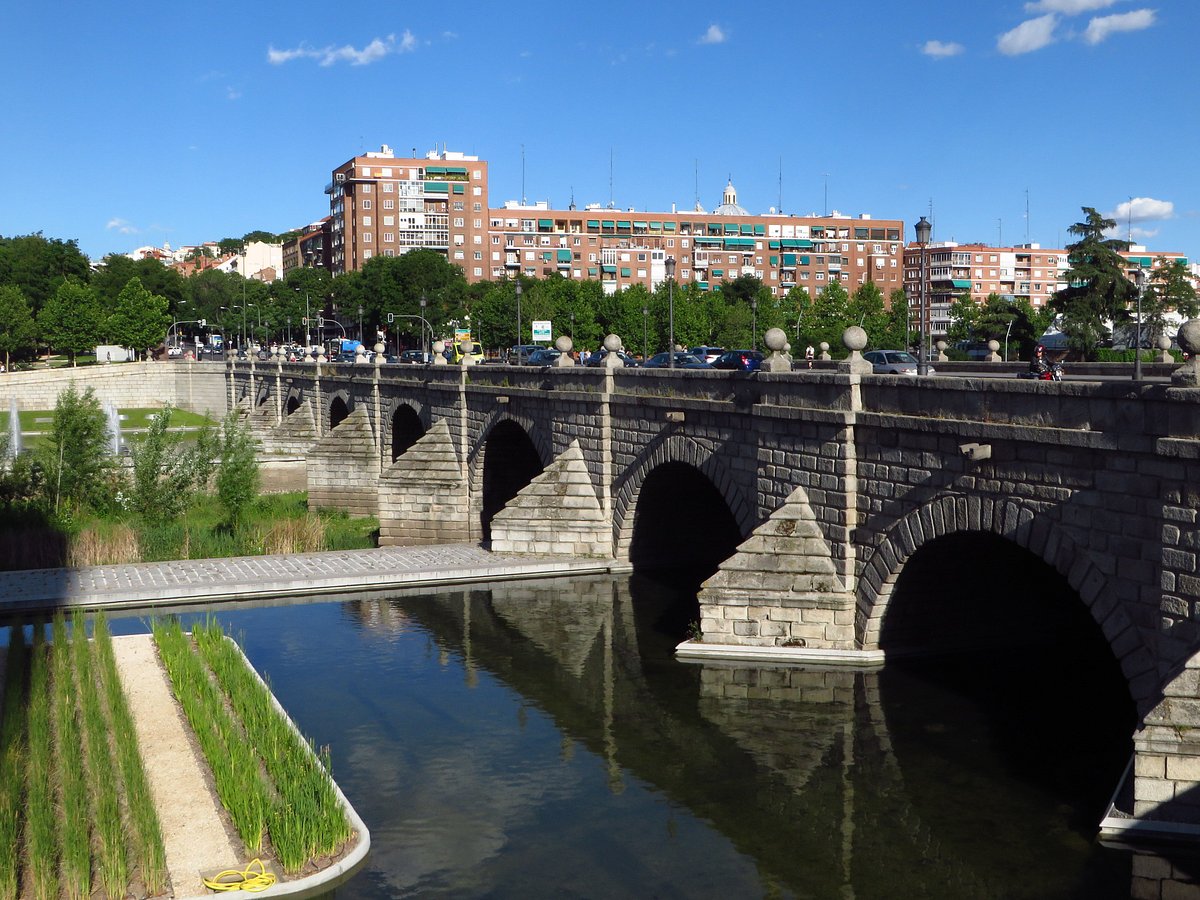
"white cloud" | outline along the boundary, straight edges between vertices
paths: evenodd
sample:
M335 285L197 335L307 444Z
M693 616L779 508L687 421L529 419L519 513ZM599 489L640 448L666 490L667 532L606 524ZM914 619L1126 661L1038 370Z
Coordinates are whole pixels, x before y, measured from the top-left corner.
M229 86L226 89L226 95L228 100L233 101L240 99L242 95L241 91Z
M314 59L323 67L328 67L340 62L348 62L354 66L368 65L392 54L411 52L417 48L418 40L407 28L399 38L394 34L389 34L385 39L376 38L360 49L347 45L336 47L331 45L321 48L312 48L303 44L293 49L278 50L272 46L268 48L267 61L273 65L281 65L295 59Z
M1131 222L1137 222L1156 221L1175 218L1174 202L1146 197L1135 197L1127 201L1119 203L1113 211L1105 214L1106 217L1115 220L1122 225Z
M126 220L115 217L106 222L106 230L114 230L121 234L137 234L139 230Z
M999 37L997 41L997 50L1006 55L1019 55L1041 49L1054 41L1054 30L1058 23L1057 14L1050 13L1042 16L1027 20Z
M1060 13L1068 16L1099 9L1104 9L1114 4L1117 0L1036 0L1025 3L1025 10L1032 13L1043 12L1049 12Z
M1096 45L1115 33L1142 30L1150 27L1155 24L1155 10L1145 8L1125 13L1091 18L1082 38L1089 44Z
M728 37L725 31L716 24L710 24L706 32L697 40L701 44L720 44L726 42Z
M922 46L921 51L924 55L936 58L943 58L958 55L964 52L965 49L963 45L956 42L944 42L936 40L929 40Z

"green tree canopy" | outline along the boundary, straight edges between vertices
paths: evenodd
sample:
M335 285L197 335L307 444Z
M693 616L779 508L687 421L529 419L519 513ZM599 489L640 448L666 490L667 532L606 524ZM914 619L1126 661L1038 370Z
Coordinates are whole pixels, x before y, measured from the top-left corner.
M6 369L10 364L10 355L28 353L35 349L37 332L30 305L21 289L12 285L0 286L0 352L3 352Z
M38 316L38 322L43 338L52 348L69 353L74 366L77 354L92 350L101 342L104 332L104 316L92 286L71 280L63 283L43 307Z
M86 282L91 274L89 260L79 249L75 240L46 239L40 232L30 235L11 237L0 237L0 285L12 285L20 288L35 314L62 282L71 277Z
M1127 307L1136 289L1125 276L1125 262L1118 251L1128 248L1127 242L1105 236L1116 224L1115 220L1105 218L1093 208L1083 206L1084 220L1070 226L1067 231L1080 239L1067 246L1069 268L1064 277L1069 287L1057 292L1052 302L1054 309L1061 314L1061 327L1072 349L1089 359L1094 356L1096 344L1107 336L1106 321L1122 322L1128 319Z
M152 293L145 288L135 275L117 297L115 308L108 319L108 332L110 340L139 351L154 347L161 343L171 322L166 298Z
M811 344L816 348L823 341L828 343L834 355L841 355L843 347L841 339L842 333L850 324L858 324L851 320L849 297L843 285L837 280L830 282L818 293L811 306L804 316L801 328L801 341L803 345ZM872 346L876 345L872 338Z
M1149 335L1151 340L1164 332L1170 313L1175 312L1182 320L1196 317L1200 309L1187 265L1180 259L1168 260L1160 255L1146 285L1142 301L1142 318L1145 333Z

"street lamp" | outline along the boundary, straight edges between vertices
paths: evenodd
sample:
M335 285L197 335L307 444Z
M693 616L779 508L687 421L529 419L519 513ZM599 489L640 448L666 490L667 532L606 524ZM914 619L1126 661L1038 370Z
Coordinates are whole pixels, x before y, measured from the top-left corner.
M915 226L917 241L920 248L920 276L918 310L919 315L918 344L918 375L928 375L928 364L926 351L927 335L927 307L928 301L925 275L926 259L926 249L931 235L932 225L926 220L925 216L921 216L919 221Z
M364 310L360 304L358 307L359 343L363 345L363 328L362 319Z
M521 309L521 299L523 288L518 275L518 279L515 286L517 328L516 337L517 335L516 345L520 348L522 340ZM519 348L517 352L518 356L517 362L520 363L520 352Z
M673 292L673 283L676 267L676 259L672 256L667 256L664 262L668 281L669 317L669 333L668 364L670 369L675 369L675 350Z
M757 296L751 296L752 318L752 351L757 349Z
M1137 292L1135 354L1133 379L1139 383L1142 379L1142 361L1141 357L1142 329L1142 300L1146 285L1146 271L1139 265L1135 273L1136 288Z
M286 316L287 332L287 341L290 346L292 343L292 332L291 328L292 324L292 320L290 315Z
M642 309L643 317L643 364L648 358L648 306L644 305Z
M422 358L423 362L430 361L431 356L426 357L427 347L431 347L428 351L431 355L432 329L430 326L430 344L427 345L425 339L425 327L428 322L426 316L427 298L423 295L419 299L419 304L421 312L422 330L421 342L422 344Z

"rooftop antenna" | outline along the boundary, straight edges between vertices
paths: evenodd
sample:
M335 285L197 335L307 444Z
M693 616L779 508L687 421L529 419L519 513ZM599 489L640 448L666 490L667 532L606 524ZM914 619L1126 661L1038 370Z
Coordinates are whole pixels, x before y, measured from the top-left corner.
M573 185L571 187L570 202L569 209L573 211L576 209L576 205L574 196Z
M1002 234L1002 218L998 218L998 240L997 247L1001 247L1003 245Z
M1030 244L1029 229L1030 220L1029 207L1029 191L1026 187L1025 194L1026 205L1025 212L1025 243Z
M525 149L524 144L521 144L522 178L522 206L527 205L526 189L525 182Z
M614 150L610 145L610 156L609 195L608 209L614 209L613 188L613 162Z
M1132 198L1131 195L1128 199L1127 214L1127 243L1132 245L1132 229L1131 225L1132 217Z
M694 203L698 206L700 201L699 200L698 177L698 157L694 161Z
M823 216L828 216L828 178L830 173L821 173L824 180L824 199Z
M778 185L778 204L777 209L780 214L783 210L782 197L782 155L779 158Z
M928 203L928 220L932 226L935 222L933 211L933 204L932 197L930 197ZM933 230L931 227L931 235L933 234Z

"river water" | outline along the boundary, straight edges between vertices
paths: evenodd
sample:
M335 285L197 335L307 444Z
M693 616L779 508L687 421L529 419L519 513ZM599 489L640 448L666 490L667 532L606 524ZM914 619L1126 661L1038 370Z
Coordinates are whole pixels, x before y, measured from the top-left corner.
M684 663L671 655L690 605L661 587L637 578L511 583L490 590L215 609L306 735L331 748L335 778L372 832L372 851L363 869L329 896L341 898L448 897L799 897L829 898L1142 897L1164 867L1183 886L1190 863L1099 847L1095 828L1130 752L1128 729L1097 711L1055 701L1092 677L1077 661L1045 672L1036 653L894 665L875 672ZM144 630L134 617L112 621L114 633ZM1048 678L1058 686L1044 704L1039 701Z

